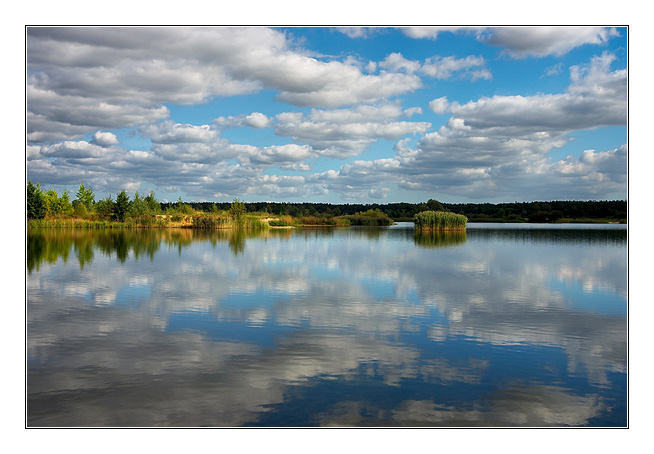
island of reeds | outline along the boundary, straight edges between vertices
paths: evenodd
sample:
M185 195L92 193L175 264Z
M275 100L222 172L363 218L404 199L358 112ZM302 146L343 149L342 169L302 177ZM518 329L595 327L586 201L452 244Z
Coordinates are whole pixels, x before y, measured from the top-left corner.
M414 215L414 225L417 230L465 230L468 218L466 216L454 213L441 211L424 211Z

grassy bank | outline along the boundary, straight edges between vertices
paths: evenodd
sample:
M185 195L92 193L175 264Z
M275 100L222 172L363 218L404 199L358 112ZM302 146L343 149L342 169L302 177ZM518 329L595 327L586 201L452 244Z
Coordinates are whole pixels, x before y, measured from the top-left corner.
M183 212L168 210L167 214L147 215L128 217L123 221L100 219L96 216L90 214L84 217L58 215L54 216L47 216L42 219L27 219L27 228L62 228L85 229L150 228L183 228L209 230L224 229L252 229L289 228L305 226L385 226L390 225L394 222L383 213L372 210L354 215L340 216L327 215L305 216L294 217L289 215L277 216L259 212L251 213L241 212L236 214L225 211L206 212L188 209Z
M237 228L254 229L269 228L271 219L265 218L260 214L247 215L237 219L225 215L197 213L189 215L147 215L126 219L122 221L87 218L65 217L60 216L54 217L46 217L42 219L27 219L27 228L55 228L100 229L141 228L182 228L205 229L230 229Z
M247 213L237 220L226 212L210 213L194 211L189 214L176 214L144 215L136 217L129 217L123 221L100 219L95 214L82 217L56 215L38 219L27 219L27 228L111 229L138 228L182 228L211 230L220 229L234 229L238 228L249 229L287 228L313 226L329 226L338 227L361 226L387 226L393 224L393 220L383 214L361 213L353 215L336 216L323 214L306 216L272 215L268 213ZM412 218L402 218L397 222L414 222L417 229L457 230L466 228L468 222L525 222L505 219L464 220L465 216L444 212L440 215L430 214L435 212L420 212ZM619 223L626 224L626 220L583 218L561 218L554 223Z

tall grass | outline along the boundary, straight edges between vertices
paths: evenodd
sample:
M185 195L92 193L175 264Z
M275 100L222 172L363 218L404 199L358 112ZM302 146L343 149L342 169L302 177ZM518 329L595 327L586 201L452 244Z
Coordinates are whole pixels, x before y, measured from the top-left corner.
M72 218L62 219L44 219L27 219L27 228L62 228L85 229L121 228L125 227L124 223L102 220L89 220Z
M416 229L429 229L452 230L462 230L466 228L467 220L465 216L449 212L437 211L424 211L414 215L414 222Z
M192 216L192 224L184 227L200 229L215 229L234 228L257 229L266 229L270 225L259 216L255 215L244 215L239 219L235 219L229 215L217 214L209 214L205 215Z
M270 227L294 227L300 224L299 223L298 220L288 215L284 215L277 218L267 220Z

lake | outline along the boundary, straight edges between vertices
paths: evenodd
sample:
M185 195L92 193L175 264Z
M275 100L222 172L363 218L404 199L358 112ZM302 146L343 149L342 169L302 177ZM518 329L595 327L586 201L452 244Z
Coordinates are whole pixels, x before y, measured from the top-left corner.
M467 232L417 233L409 222L385 228L307 228L260 231L138 230L28 230L26 274L26 426L182 427L503 427L627 427L628 287L627 226L619 225L468 224Z

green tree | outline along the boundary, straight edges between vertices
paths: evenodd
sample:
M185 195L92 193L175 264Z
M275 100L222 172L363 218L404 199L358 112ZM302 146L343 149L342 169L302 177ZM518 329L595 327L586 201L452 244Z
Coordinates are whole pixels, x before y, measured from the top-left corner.
M145 215L148 211L147 203L144 198L141 197L138 192L136 192L133 199L129 204L128 215L132 217L136 217Z
M72 202L73 214L75 217L80 218L87 218L88 214L88 211L85 205L77 199Z
M95 199L94 201L95 196L91 187L85 187L82 181L78 190L76 194L77 200L83 204L89 212L92 210L95 203Z
M149 195L144 199L147 206L147 208L149 212L149 214L154 215L160 214L161 210L161 206L159 202L156 200L154 192L151 190Z
M118 221L123 222L126 217L130 207L130 203L129 198L124 189L118 195L115 203L113 209L113 218Z
M73 210L70 200L69 192L65 189L58 201L57 210L58 214L67 215L72 214Z
M65 189L60 198L55 189L50 188L44 195L44 201L45 213L50 216L59 215L68 215L72 213L73 210L68 193Z
M51 188L43 194L45 212L46 216L52 216L56 214L59 197L56 191L52 188Z
M243 217L246 212L245 203L235 198L232 203L229 210L230 214L234 219L238 225L241 225L243 221Z
M427 207L428 206L430 211L447 211L440 202L433 199L429 199L427 203Z
M27 219L41 219L45 217L46 212L45 212L43 196L41 189L37 184L36 186L29 180L26 191L26 197Z
M95 205L95 212L98 217L102 219L109 219L113 217L114 207L115 204L110 195L105 198L99 201Z

